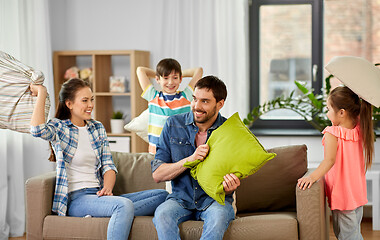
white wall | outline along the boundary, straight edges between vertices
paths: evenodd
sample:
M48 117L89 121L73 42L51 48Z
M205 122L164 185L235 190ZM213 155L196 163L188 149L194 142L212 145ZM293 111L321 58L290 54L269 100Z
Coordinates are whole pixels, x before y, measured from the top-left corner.
M172 57L178 60L184 68L196 67L192 64L199 66L203 63L192 63L189 54L178 56L171 56L172 48L178 48L178 46L164 45L162 35L169 35L171 30L164 26L160 26L161 19L168 17L163 6L164 0L114 0L110 1L94 0L50 0L50 7L52 45L53 51L58 50L124 50L128 49L147 50L151 52L151 67L155 67L161 58ZM205 69L204 75L213 74L210 70ZM184 34L191 36L187 29L183 29ZM204 37L215 37L210 31L210 35Z

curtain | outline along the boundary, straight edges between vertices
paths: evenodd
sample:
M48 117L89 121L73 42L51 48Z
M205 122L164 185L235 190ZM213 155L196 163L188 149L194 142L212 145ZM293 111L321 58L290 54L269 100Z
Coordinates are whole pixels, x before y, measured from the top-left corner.
M248 35L248 0L193 0L189 1L167 0L163 0L159 2L153 0L154 8L154 12L159 14L146 14L145 16L150 18L148 22L153 23L154 27L149 30L153 44L153 49L157 50L152 57L154 66L161 58L170 57L177 59L183 68L202 66L204 70L204 76L209 75L215 75L225 82L228 90L227 100L221 112L224 116L228 117L237 111L242 119L249 111L249 70L248 66L249 62Z
M24 186L25 182L29 177L53 170L55 166L47 160L49 156L50 152L48 143L40 139L34 138L28 134L24 134L8 130L0 129L0 239L7 239L10 237L22 236L25 231L25 205ZM10 54L22 62L43 72L45 76L45 84L51 97L52 106L54 106L52 63L49 20L48 0L36 0L32 1L22 0L0 0L0 49ZM50 115L55 110L51 107Z
M239 111L240 118L245 118L249 110L249 45L248 41L249 31L248 6L248 0L237 0L233 1L227 0L217 0L216 9L216 34L217 42L216 46L217 50L218 68L218 72L222 79L226 82L228 89L228 99L222 112L229 116Z

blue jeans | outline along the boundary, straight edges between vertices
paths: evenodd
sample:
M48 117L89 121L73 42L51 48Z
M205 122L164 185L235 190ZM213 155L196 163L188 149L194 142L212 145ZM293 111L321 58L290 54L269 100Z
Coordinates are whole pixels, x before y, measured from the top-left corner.
M134 206L134 215L137 216L153 216L156 209L160 204L164 202L168 194L169 193L165 190L161 189L151 189L153 190L148 190L137 192L120 195L122 197L124 197L129 199L133 202Z
M182 207L178 202L173 199L168 199L157 208L154 215L153 222L156 228L158 234L158 238L163 240L180 239L180 234L178 225L183 222L191 219L204 221L202 235L201 239L218 239L222 240L225 232L227 229L230 223L235 217L234 211L232 205L226 201L224 206L214 201L205 211L191 210Z
M110 217L110 219L107 230L107 239L123 240L128 239L134 216L135 208L133 201L136 199L138 208L137 213L142 214L151 212L153 213L156 207L166 198L167 192L161 189L149 190L130 194L132 199L129 199L125 197L115 196L105 196L99 197L95 194L100 188L85 188L69 193L69 199L67 212L67 216L82 217L89 215L93 217ZM145 206L146 210L140 209ZM147 196L147 200L143 198Z

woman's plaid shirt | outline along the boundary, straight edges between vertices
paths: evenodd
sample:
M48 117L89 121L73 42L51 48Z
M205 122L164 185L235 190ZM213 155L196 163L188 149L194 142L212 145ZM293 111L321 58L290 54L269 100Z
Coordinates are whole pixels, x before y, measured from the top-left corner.
M78 129L69 119L63 120L53 118L47 123L42 124L38 126L32 126L30 132L35 137L39 137L52 143L56 157L57 162L56 171L56 184L52 210L61 216L65 216L66 214L68 198L68 183L66 169L66 164L69 164L74 156L78 143ZM86 125L92 147L96 155L96 174L101 186L103 186L103 175L109 170L113 170L117 172L116 168L113 162L105 129L101 122L93 120L88 120Z

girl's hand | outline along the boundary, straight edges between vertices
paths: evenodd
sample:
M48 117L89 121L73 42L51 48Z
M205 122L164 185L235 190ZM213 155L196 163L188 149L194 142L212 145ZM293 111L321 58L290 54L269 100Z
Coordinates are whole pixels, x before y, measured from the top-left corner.
M305 190L306 188L310 188L315 181L315 180L310 177L311 176L307 176L299 179L298 180L297 186L302 190Z
M34 84L30 84L30 90L32 94L32 96L38 96L40 94L46 94L47 92L47 90L45 86L41 85Z
M204 145L199 145L196 150L193 154L192 156L191 154L191 161L193 161L198 160L198 159L203 161L204 159L207 155L209 150L209 146L206 144L202 144Z
M223 177L224 178L223 185L224 190L228 196L229 193L230 194L237 189L238 186L240 186L240 180L237 176L232 173L230 174L228 174Z
M101 190L96 193L98 197L103 196L113 196L112 189L105 187L104 186Z

